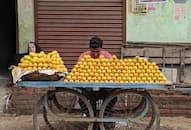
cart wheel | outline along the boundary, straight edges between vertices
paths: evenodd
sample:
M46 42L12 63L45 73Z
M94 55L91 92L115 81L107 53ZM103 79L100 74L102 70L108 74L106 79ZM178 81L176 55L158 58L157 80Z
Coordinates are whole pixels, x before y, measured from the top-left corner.
M59 90L55 90L47 92L47 93L44 97L44 101L43 114L44 120L48 128L45 129L54 130L92 130L93 127L93 123L89 121L88 122L88 117L94 117L93 109L92 108L87 98L82 95L78 91L71 89L63 89ZM79 100L81 101L81 105L80 106L78 102Z
M157 106L154 102L149 94L145 91L139 92L135 90L117 90L119 91L114 91L111 95L106 98L100 110L99 117L104 119L102 123L100 123L100 129L103 130L119 130L123 129L124 130L128 129L139 130L150 130L150 129L154 130L158 130L160 126L160 116L159 111Z

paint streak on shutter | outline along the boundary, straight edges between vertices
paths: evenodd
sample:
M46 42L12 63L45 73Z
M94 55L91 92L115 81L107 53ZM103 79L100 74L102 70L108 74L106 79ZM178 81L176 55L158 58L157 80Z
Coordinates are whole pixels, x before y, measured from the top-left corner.
M121 45L123 41L123 20L124 22L123 12L124 0L35 0L35 24L36 40L45 51L48 52L53 50L57 50L61 55L67 67L67 68L71 69L76 62L79 55L88 49L89 41L90 38L95 35L100 36L104 41L103 48L107 49L110 53L120 56L120 51Z

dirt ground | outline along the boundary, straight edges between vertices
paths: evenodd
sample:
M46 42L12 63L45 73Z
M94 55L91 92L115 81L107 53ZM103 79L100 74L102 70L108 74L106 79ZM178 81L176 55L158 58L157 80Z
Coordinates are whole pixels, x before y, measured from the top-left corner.
M22 116L6 115L2 114L4 115L0 115L0 130L32 130L32 115L30 116ZM191 130L191 118L179 117L161 117L161 130Z

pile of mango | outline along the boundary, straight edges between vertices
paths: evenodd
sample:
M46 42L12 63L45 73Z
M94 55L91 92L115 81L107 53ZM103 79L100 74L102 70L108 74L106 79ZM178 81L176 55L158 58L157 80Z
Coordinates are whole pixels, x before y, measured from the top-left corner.
M114 54L111 59L107 59L102 56L102 55L97 59L93 59L88 55L87 55L77 63L69 74L64 81L67 82L82 82L103 83L155 83L164 84L168 82L166 78L163 74L159 69L155 62L149 62L147 59L141 58L137 56L132 59L118 59Z
M36 53L30 52L29 55L26 55L22 58L21 59L19 65L18 63L18 67L22 68L22 69L30 71L33 70L55 70L61 72L67 72L67 68L65 66L63 61L58 52L54 50L54 51L51 52L47 54L45 52L41 51L40 53Z

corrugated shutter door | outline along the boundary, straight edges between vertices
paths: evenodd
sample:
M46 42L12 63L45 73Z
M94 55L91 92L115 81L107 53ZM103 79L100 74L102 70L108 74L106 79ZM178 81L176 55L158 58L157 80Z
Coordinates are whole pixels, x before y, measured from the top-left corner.
M76 62L79 55L88 49L89 41L90 38L95 35L100 36L104 41L104 45L103 47L113 54L118 55L118 57L120 53L120 49L122 42L122 31L123 33L122 26L123 18L122 14L123 6L123 0L36 0L35 3L36 39L44 51L48 52L53 50L57 50L61 55L67 67L67 68L71 69Z

